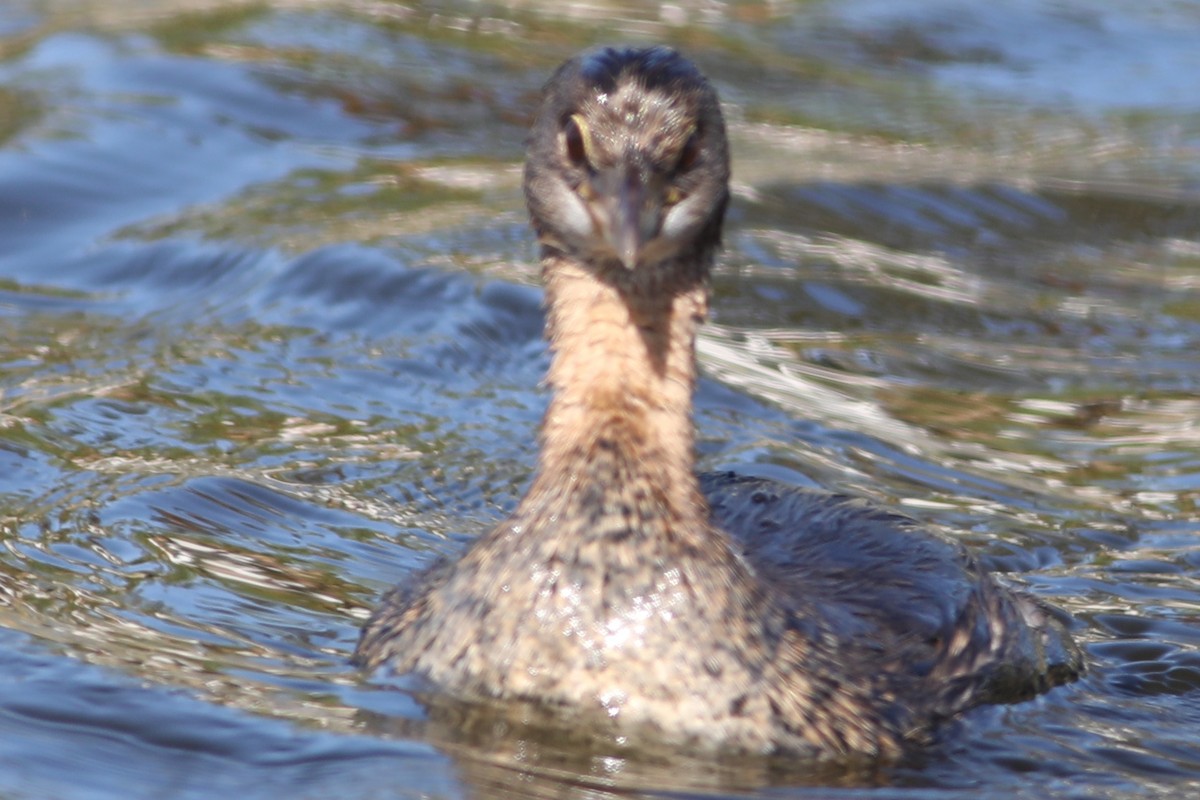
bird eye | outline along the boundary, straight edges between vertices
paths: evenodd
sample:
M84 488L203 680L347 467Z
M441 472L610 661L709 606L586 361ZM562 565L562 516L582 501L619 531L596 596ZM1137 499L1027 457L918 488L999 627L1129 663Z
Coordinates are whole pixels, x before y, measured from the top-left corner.
M693 132L685 144L680 152L680 156L676 166L676 172L684 172L690 169L695 165L699 158L700 146L699 136L698 132Z
M564 124L564 143L566 155L571 162L577 166L585 166L589 164L588 153L589 147L587 126L581 116L577 114L569 117Z

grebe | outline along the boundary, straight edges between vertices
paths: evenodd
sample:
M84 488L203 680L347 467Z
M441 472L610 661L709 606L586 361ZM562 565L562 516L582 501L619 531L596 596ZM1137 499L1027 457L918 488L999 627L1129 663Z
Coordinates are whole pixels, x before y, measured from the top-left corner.
M457 560L443 559L387 594L362 631L355 662L413 675L456 697L531 703L619 734L641 731L675 746L712 750L894 756L927 737L940 720L977 704L1022 699L1079 674L1082 658L1061 625L1037 600L1001 586L959 545L864 501L729 475L695 476L691 406L696 376L695 339L709 302L708 280L728 199L729 159L724 124L715 91L692 63L669 49L607 49L588 52L563 64L549 82L532 131L524 180L526 201L539 242L546 293L552 398L544 420L536 479L510 518L472 544Z

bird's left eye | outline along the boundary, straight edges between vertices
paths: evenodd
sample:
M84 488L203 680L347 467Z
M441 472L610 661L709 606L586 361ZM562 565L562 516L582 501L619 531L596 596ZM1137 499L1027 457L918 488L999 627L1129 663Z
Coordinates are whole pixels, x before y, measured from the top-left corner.
M679 173L688 171L699 161L700 149L699 132L693 132L681 150L680 154L676 167L676 172Z

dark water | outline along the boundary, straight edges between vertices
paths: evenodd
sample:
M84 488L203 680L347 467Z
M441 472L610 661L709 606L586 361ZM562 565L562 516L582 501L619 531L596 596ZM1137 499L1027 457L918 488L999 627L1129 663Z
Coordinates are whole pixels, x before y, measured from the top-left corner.
M1200 87L1200 2L906 2L528 5L301 2L272 4L16 0L0 11L0 797L602 797L611 792L668 796L1082 798L1200 795ZM679 758L588 760L530 741L489 750L448 743L409 695L372 684L346 665L360 622L382 589L438 552L487 528L511 506L529 478L545 362L536 275L518 188L522 141L539 85L557 61L590 42L634 39L680 45L711 73L729 106L738 192L701 355L707 375L699 397L702 463L872 496L960 537L1013 579L1074 612L1093 667L1087 679L1032 702L970 713L924 756L899 766L813 770L787 762L717 768Z

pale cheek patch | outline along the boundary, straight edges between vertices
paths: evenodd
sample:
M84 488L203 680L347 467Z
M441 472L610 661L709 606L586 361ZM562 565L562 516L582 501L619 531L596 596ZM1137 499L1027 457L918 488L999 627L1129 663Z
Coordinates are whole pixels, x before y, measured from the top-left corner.
M660 237L670 240L677 240L693 233L696 221L703 218L703 206L705 201L701 196L693 194L670 208L662 221Z
M589 238L594 235L595 227L593 219L586 205L579 196L564 185L557 193L555 201L556 215L565 233L582 239Z

